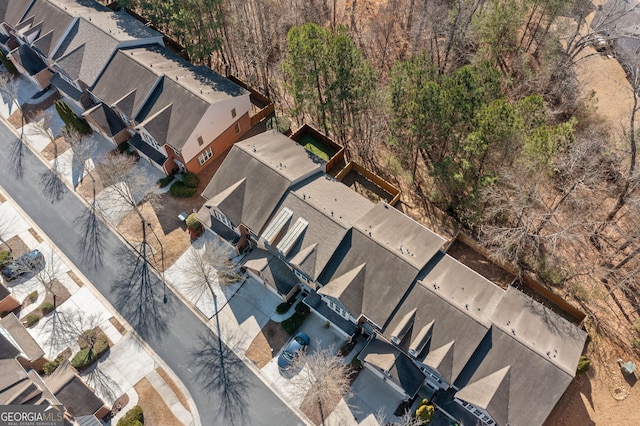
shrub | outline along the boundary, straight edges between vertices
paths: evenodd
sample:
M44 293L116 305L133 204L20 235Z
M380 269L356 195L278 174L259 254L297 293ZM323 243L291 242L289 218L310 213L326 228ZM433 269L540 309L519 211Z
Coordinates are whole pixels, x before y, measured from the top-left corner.
M10 252L8 251L0 251L0 267L4 267L5 266L12 260L12 256Z
M283 302L276 307L276 313L279 314L283 314L287 312L291 306L288 302Z
M4 311L0 312L0 318L3 318L7 316L8 314L9 316L10 311Z
M117 426L133 426L142 425L144 422L144 417L142 408L137 405L131 409L118 421Z
M303 304L299 303L296 307L296 312L289 318L281 322L281 325L286 332L291 336L297 330L304 321L309 312L309 308L307 306L306 312L302 312L298 310L298 306Z
M186 172L182 174L182 181L186 187L192 188L196 188L200 182L200 181L199 177L195 174L191 172Z
M54 310L54 306L51 302L47 301L46 301L42 303L41 308L43 315L47 315Z
M92 345L93 342L93 351L96 357L99 357L106 352L109 348L109 343L108 339L104 333L97 327L96 328L89 330L84 331L78 339L78 344L81 349L89 349Z
M158 180L158 185L159 183L160 188L163 188L170 184L174 179L174 176L170 175L168 175Z
M47 375L49 375L55 371L59 365L64 359L63 357L59 356L54 360L46 363L45 363L43 367L44 373Z
M65 125L69 126L76 130L80 135L86 135L91 133L91 129L85 120L77 116L69 106L68 104L61 100L55 101L55 107L61 119L64 121Z
M191 213L187 218L185 222L186 222L187 227L194 230L198 230L202 228L202 225L198 220L195 213Z
M38 297L38 292L36 291L34 291L30 293L29 294L27 297L31 303L36 301Z
M119 144L118 145L116 149L119 154L123 154L130 151L130 147L129 143L125 141Z
M76 354L71 361L71 365L80 371L84 370L94 362L96 361L97 357L93 350L87 348L83 349Z
M25 319L28 327L30 327L34 325L38 322L40 318L37 314L31 313L32 314L28 314Z
M640 333L640 317L636 319L634 323L635 330L639 333Z
M590 360L585 356L581 356L579 359L578 365L577 366L576 375L581 374L587 372L590 368Z
M429 423L431 422L435 409L433 405L429 404L427 399L423 399L421 403L417 409L415 414L416 418L422 422L422 424Z
M640 340L633 338L632 341L632 346L636 349L640 349Z
M196 189L187 187L182 181L176 181L171 185L170 190L171 195L178 197L190 197L196 194Z
M306 318L306 315L308 315L310 311L310 308L305 304L300 302L296 305L295 310L298 313L303 314Z
M0 62L4 65L8 72L14 75L18 74L18 71L13 63L8 59L4 53L0 49Z
M354 357L353 357L351 361L351 365L354 370L359 370L363 367L362 366L361 360L356 357L358 356Z

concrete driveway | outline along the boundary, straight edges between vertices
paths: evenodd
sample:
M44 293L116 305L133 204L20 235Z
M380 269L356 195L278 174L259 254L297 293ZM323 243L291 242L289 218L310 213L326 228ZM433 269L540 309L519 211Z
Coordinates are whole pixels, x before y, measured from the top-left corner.
M397 420L393 413L398 406L403 400L402 396L387 385L377 376L366 368L363 368L352 385L352 395L348 402L349 407L354 417L360 420L364 419L369 416L381 415L387 421Z
M327 321L314 312L312 310L298 330L299 332L303 332L308 335L310 339L310 343L307 350L309 353L313 353L319 349L317 348L330 348L332 354L335 354L346 341L346 338L332 327L326 327Z

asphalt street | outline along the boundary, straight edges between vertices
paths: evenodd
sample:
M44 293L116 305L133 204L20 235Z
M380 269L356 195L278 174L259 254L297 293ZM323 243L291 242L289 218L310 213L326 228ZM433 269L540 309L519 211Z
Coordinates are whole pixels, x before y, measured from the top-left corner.
M32 219L82 272L115 308L120 312L184 383L195 402L203 425L232 425L232 418L221 409L220 393L207 386L208 380L206 371L201 371L201 364L192 355L200 346L199 336L209 334L209 329L181 300L170 292L166 306L162 299L162 283L154 277L152 302L144 303L133 294L128 300L114 286L114 282L122 273L122 259L113 254L123 251L124 245L110 230L105 236L104 265L98 269L91 268L83 259L78 247L79 233L74 221L85 209L85 205L71 192L67 192L61 202L53 204L42 196L39 175L46 170L41 160L26 147L24 151L24 174L22 180L17 180L11 171L9 163L11 146L16 136L0 121L0 184ZM239 417L235 417L236 423L247 425L296 425L304 423L248 368L243 363L241 374L246 382L241 391L239 398L244 400L237 409L242 410ZM145 328L144 321L139 321L141 312L145 315L158 315L165 327Z

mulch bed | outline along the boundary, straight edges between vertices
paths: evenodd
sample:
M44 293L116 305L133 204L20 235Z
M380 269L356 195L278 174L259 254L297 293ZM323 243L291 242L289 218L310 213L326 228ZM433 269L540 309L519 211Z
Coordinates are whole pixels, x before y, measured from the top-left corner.
M271 320L270 319L258 335L255 338L247 350L246 355L258 368L264 367L282 347L286 342L288 340L289 336L279 324Z

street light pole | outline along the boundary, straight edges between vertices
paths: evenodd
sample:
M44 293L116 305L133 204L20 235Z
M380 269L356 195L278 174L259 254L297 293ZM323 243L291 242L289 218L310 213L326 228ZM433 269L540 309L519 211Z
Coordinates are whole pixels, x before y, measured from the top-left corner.
M164 253L163 246L159 238L153 229L151 223L147 222L147 225L156 239L160 247L161 255L161 261L162 273L161 271L163 286L163 303L167 303L168 299L167 298L167 293L166 289L167 289L165 278L165 274Z

